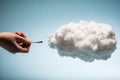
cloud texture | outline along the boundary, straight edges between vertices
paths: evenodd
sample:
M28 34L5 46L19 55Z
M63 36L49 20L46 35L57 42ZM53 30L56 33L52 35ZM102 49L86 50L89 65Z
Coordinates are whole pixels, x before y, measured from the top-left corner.
M60 56L69 56L75 58L79 58L87 62L91 62L95 60L93 59L102 60L106 60L111 57L111 53L116 49L116 44L117 42L115 37L115 33L113 31L112 27L110 25L102 23L97 23L94 21L86 22L88 21L80 21L80 23L71 23L61 26L56 32L51 35L50 34L49 41L49 46L52 48L58 49L57 50Z

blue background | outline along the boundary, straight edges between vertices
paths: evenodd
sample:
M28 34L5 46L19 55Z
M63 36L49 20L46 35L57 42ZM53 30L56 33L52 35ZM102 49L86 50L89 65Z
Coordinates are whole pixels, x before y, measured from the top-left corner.
M42 40L45 42L42 44L32 44L30 50L28 54L24 54L20 53L14 55L1 48L0 49L0 80L34 80L87 80L120 80L120 1L118 0L0 0L0 32L22 32L26 34L28 38L34 41ZM53 49L49 48L48 43L48 36L61 26L70 22L74 22L78 23L80 20L93 21L104 23L112 25L115 33L116 33L117 43L117 48L113 54L112 54L111 58L106 61L100 60L95 60L95 61L91 63L85 62L77 58L74 59L69 57L60 57L55 49Z

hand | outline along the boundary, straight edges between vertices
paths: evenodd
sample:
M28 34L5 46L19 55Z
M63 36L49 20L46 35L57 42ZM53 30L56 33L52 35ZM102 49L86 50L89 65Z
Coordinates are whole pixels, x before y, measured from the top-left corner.
M31 44L31 41L27 39L25 35L23 33L15 32L17 33L4 32L2 33L0 33L0 46L12 53L23 52L24 53L28 52Z

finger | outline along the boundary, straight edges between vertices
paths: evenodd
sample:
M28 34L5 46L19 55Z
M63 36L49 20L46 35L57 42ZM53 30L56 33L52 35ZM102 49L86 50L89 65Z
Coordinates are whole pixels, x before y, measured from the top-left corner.
M21 46L24 44L22 42L17 44L19 44Z
M16 32L14 33L22 37L26 38L25 34L21 32Z
M15 32L15 34L20 35L19 32Z
M22 38L23 37L26 38L25 34L21 32L20 34Z

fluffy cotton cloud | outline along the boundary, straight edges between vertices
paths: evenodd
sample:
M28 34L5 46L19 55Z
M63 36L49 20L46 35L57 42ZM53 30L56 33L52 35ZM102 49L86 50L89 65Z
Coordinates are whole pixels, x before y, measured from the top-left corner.
M71 23L61 26L56 32L51 35L50 34L49 41L49 46L52 48L58 49L57 50L60 56L69 56L75 58L77 58L76 57L88 62L91 62L95 60L93 59L102 60L106 60L111 57L111 53L116 49L116 44L117 42L115 37L115 33L113 31L112 27L110 25L101 23L97 23L93 21L89 22L85 21L80 21L80 23Z

